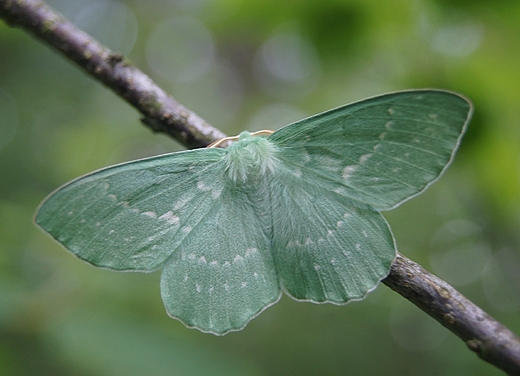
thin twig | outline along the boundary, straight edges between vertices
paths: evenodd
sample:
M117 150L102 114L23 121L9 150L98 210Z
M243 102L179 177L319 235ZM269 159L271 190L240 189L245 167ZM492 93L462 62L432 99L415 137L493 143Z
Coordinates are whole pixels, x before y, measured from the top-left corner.
M206 146L217 139L225 137L222 132L213 127L197 115L180 104L152 81L148 76L134 66L121 55L112 51L81 30L43 2L38 0L0 0L0 15L9 25L20 27L42 40L77 64L86 72L107 86L138 110L142 115L142 122L156 132L163 132L176 139L190 148Z
M143 114L143 122L155 131L166 133L189 147L205 146L217 139L225 137L224 134L178 103L147 76L127 61L120 55L113 52L76 27L40 0L0 0L0 17L4 18L8 24L23 28L52 46L87 72L110 88ZM425 270L419 265L399 254L383 283L416 305L462 339L467 345L469 349L477 353L479 357L511 375L520 375L520 339L508 329L499 323L459 293L450 285Z

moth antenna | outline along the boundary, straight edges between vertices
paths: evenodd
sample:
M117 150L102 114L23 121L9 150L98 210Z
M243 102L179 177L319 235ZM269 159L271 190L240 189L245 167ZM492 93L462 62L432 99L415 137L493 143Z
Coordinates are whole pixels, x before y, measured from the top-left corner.
M276 131L270 130L261 130L251 133L251 135L256 136L268 136L274 133Z
M240 136L231 136L229 137L225 137L221 139L215 141L207 146L207 148L214 148L218 147L225 142L230 141L237 141L239 137Z
M228 141L237 141L239 138L239 136L231 136L229 137L225 137L221 139L215 141L207 146L207 148L213 148L218 147L224 143ZM272 130L260 130L255 132L251 133L252 136L268 136L275 132Z

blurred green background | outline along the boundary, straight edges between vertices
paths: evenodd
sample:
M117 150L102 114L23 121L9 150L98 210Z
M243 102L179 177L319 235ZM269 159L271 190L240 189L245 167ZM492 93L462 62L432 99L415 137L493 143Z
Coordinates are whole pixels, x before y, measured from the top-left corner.
M456 159L445 175L424 194L385 214L395 234L400 251L444 279L516 333L520 333L520 11L519 1L423 0L322 1L223 0L53 0L48 3L112 49L123 53L180 101L226 133L235 134L242 130L273 129L302 118L352 101L394 90L429 87L448 89L463 93L475 103L476 112ZM159 274L118 273L97 269L75 258L35 227L31 219L39 202L54 189L77 176L111 164L182 149L181 145L142 126L135 110L53 51L19 30L0 24L0 375L501 375L499 371L476 358L458 338L382 284L363 301L343 306L300 304L286 297L251 322L244 330L219 337L191 330L166 315L159 293Z

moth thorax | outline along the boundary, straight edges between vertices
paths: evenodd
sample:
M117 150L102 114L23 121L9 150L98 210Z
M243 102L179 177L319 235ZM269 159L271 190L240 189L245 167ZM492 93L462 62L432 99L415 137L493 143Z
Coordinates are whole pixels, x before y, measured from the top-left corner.
M261 136L254 136L250 133L244 130L239 136L239 140L227 148L226 163L226 171L230 180L236 183L244 183L271 173L275 170L278 163L277 153L277 149L275 145L265 137Z

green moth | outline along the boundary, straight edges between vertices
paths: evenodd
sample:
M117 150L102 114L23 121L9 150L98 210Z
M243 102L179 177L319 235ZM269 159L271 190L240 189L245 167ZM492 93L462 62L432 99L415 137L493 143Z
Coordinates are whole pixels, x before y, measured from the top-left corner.
M168 313L190 327L219 335L242 328L253 318L280 299L282 291L296 300L338 304L361 299L387 275L397 252L391 229L379 211L391 209L421 192L442 173L452 158L472 112L471 102L456 94L437 90L411 90L374 97L328 111L288 125L269 135L242 132L229 147L189 150L125 163L100 170L79 178L58 189L41 204L35 219L37 224L78 257L93 265L115 270L150 272L161 268L161 294Z

